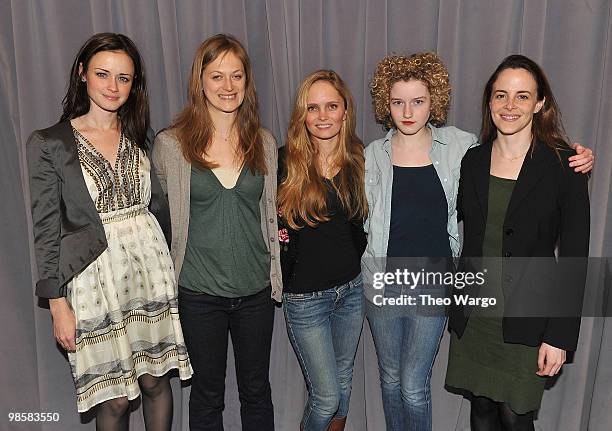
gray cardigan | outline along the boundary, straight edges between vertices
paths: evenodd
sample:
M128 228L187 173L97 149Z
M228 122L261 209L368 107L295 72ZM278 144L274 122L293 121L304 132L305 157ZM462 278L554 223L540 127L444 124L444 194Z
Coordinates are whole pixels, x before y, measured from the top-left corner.
M159 133L155 140L152 153L153 164L162 186L167 195L169 204L172 229L171 254L174 263L176 278L178 279L184 259L189 225L191 164L183 157L179 142L172 130L168 129ZM271 256L270 279L272 290L272 298L281 303L282 287L276 204L277 178L277 148L275 139L270 132L265 129L261 129L262 138L265 154L267 173L264 178L264 188L260 202L261 220L261 225L263 237Z

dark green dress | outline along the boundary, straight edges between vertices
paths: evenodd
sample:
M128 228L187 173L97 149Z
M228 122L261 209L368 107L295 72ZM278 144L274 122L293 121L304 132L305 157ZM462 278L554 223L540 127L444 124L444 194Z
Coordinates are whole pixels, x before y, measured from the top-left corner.
M449 390L463 394L470 393L476 396L484 396L496 401L507 403L515 413L522 414L539 409L543 393L546 378L536 375L539 348L517 344L505 343L503 338L501 317L490 317L485 315L489 310L475 308L470 317L463 335L460 339L452 332L449 360L446 378L446 384ZM501 257L504 219L516 181L490 176L487 223L483 245L483 257ZM486 289L491 289L491 297L504 298L501 289L501 262L496 258L487 263L488 274L497 276L487 276ZM498 306L504 306L498 302Z

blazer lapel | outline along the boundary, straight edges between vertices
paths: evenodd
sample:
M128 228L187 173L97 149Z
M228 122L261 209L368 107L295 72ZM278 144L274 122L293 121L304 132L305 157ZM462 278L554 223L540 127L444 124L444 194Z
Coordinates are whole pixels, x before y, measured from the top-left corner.
M486 225L488 210L488 201L489 183L492 143L486 143L482 145L482 150L478 156L474 161L472 172L476 194L479 202L484 225Z
M62 143L64 156L63 165L63 170L64 182L69 184L73 192L72 198L80 204L81 208L85 209L94 220L98 217L95 205L89 193L81 168L76 140L70 121L60 123L55 137Z
M548 151L544 148L540 148L545 144L538 142L532 151L528 152L525 158L515 185L506 214L506 219L512 216L513 212L519 207L522 201L538 183L542 177L547 173L543 166L548 159Z

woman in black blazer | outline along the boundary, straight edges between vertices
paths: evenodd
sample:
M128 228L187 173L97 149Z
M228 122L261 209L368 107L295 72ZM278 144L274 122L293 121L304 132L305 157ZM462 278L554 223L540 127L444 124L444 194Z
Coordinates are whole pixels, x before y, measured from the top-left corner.
M190 378L191 372L178 317L174 272L165 238L170 238L168 206L147 156L149 116L144 70L140 55L130 39L121 34L101 33L93 36L82 46L72 66L69 88L63 102L63 114L58 124L32 133L27 144L35 252L39 279L36 285L36 295L49 300L55 338L68 354L76 389L78 412L84 412L96 406L96 428L103 430L127 429L129 401L141 395L147 430L168 430L172 421L172 395L167 373L171 369L178 369L181 379Z
M474 257L499 257L486 260L489 271L486 284L478 291L458 292L478 295L482 297L496 296L503 303L500 314L489 316L477 307L467 308L452 302L449 324L452 331L451 348L446 384L449 389L467 395L472 402L471 425L473 430L534 430L533 413L539 408L546 378L557 374L566 358L566 351L576 350L580 321L579 316L586 273L585 259L572 259L570 267L567 259L556 264L555 249L557 245L560 259L587 257L589 241L589 202L586 177L567 168L562 161L575 152L568 146L561 124L559 111L544 73L536 63L522 55L511 55L502 62L486 84L483 100L482 145L468 151L462 162L458 206L464 222L463 270L474 271L483 269Z

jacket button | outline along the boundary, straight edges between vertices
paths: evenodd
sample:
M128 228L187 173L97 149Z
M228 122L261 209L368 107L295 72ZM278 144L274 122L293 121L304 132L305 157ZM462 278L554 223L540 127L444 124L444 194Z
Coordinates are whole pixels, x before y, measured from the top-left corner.
M505 257L511 257L512 255L513 254L509 251L505 253Z
M270 223L273 223L274 221L273 217L272 219L271 217L269 220Z
M513 230L512 228L507 228L505 231L506 235L508 236L512 236L514 231Z
M511 283L513 281L513 277L509 275L505 277L506 282Z
M271 242L275 242L275 238L273 237L271 237L270 240Z
M271 260L275 260L275 256L273 254L271 257Z

